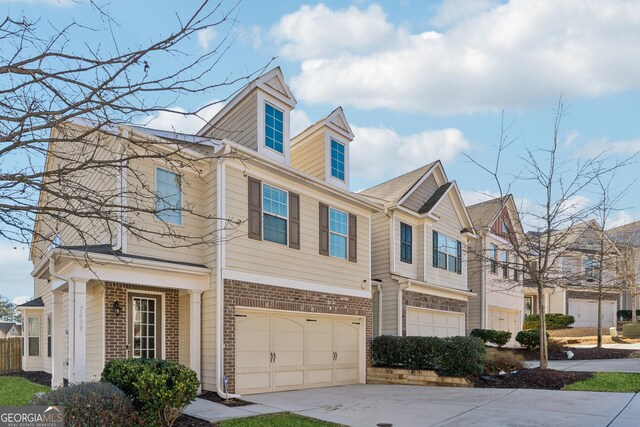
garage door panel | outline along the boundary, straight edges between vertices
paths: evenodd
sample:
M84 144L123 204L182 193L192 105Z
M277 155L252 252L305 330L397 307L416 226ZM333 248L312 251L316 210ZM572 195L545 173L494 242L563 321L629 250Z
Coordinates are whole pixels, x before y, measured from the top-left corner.
M408 336L433 336L444 337L464 335L464 314L412 307L406 307L407 325L406 329Z
M488 328L491 329L511 332L512 336L506 346L515 346L516 344L515 338L520 329L519 320L521 316L521 311L496 308L488 308Z
M569 314L575 317L575 323L571 326L576 327L597 327L598 311L598 304L597 300L569 299ZM618 302L605 300L602 303L602 328L608 328L614 326L616 322L615 317Z
M359 371L357 367L352 367L348 368L336 368L335 377L335 385L343 385L356 383L358 381Z

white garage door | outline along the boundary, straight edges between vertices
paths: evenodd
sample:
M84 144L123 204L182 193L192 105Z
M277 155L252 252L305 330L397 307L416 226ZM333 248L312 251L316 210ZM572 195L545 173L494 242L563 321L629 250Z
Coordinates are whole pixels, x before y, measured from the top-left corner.
M575 322L571 327L597 327L597 321L598 305L597 300L569 299L569 314L575 317ZM616 325L616 321L617 301L602 301L602 328L608 328Z
M319 316L314 314L298 315L249 311L238 311L236 318L236 392L244 394L359 383L360 379L360 351L361 321L357 318L338 318L330 316Z
M517 310L508 310L496 308L489 308L488 313L488 328L490 329L502 331L509 331L512 335L508 345L509 346L516 345L515 337L520 329L521 312Z
M408 336L432 336L445 337L465 335L464 330L464 325L465 321L463 313L451 312L413 307L408 306L406 310L407 323L406 332Z

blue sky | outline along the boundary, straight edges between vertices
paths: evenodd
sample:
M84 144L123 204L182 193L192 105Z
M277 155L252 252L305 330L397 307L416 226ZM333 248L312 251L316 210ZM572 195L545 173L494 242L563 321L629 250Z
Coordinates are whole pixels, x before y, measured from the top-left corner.
M484 163L492 162L500 135L501 111L513 123L512 134L520 136L504 157L505 172L519 172L523 150L547 145L552 137L554 108L561 94L568 112L561 125L561 157L571 161L587 159L608 149L608 158L625 157L640 150L640 2L610 1L539 0L502 2L493 0L403 1L336 1L316 2L242 0L235 24L197 35L184 49L193 56L211 49L229 31L235 42L213 76L243 75L277 57L273 65L280 65L299 103L292 117L292 134L341 105L357 137L351 147L351 190L362 189L437 159L442 159L449 178L457 181L468 204L482 200L480 193L496 193L492 180L462 156L463 151ZM118 24L114 32L122 45L156 39L176 25L176 14L185 17L196 2L160 1L112 1L106 8ZM42 24L60 26L71 19L104 26L85 1L44 0L0 1L0 11L40 18ZM0 241L0 293L13 298L30 296L32 291L26 248ZM618 224L640 219L639 187L633 184L612 221ZM196 131L200 122L163 114L150 124L155 127L174 126L184 131ZM208 93L175 100L175 109L191 110L226 95ZM535 204L537 192L531 184L520 183L514 188L515 198L525 205ZM83 44L108 43L106 33L99 31L71 43L69 49L82 50ZM617 173L616 186L623 187L638 177L636 164ZM578 203L588 203L594 194L584 193ZM151 63L152 69L162 71L163 64Z

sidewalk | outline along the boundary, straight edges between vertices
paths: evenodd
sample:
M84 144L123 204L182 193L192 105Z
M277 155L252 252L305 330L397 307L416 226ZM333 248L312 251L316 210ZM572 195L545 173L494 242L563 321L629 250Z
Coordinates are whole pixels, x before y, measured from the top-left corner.
M194 417L206 420L213 423L228 419L247 417L272 413L282 412L282 409L267 406L259 404L255 404L236 407L230 407L204 399L196 398L196 400L185 408L184 414Z
M558 360L549 361L549 368L554 370L571 371L596 372L615 372L640 373L640 358L630 358L626 359L611 359L589 360L568 360L556 361ZM529 368L535 368L539 366L539 361L528 361L525 365Z

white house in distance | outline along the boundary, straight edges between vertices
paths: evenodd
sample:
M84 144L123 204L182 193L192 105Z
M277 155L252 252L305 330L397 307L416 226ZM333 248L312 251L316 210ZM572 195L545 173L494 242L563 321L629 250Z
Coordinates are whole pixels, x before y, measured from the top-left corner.
M512 195L504 196L466 207L473 222L478 238L470 243L469 251L469 287L475 295L469 299L468 329L481 328L508 331L513 333L509 345L516 345L515 336L522 329L523 315L523 300L524 294L523 279L518 259L513 250L509 237L510 230L522 231L516 207Z
M455 181L449 181L439 160L418 169L365 190L360 193L375 202L383 204L385 208L374 214L372 224L372 277L374 281L374 314L376 335L458 336L465 335L466 316L469 297L473 295L467 287L467 255L464 249L475 236L472 224Z

